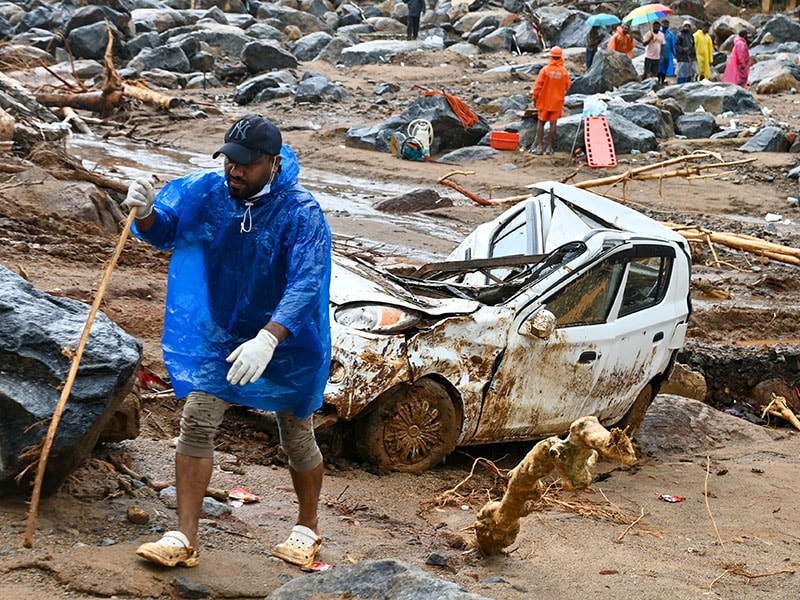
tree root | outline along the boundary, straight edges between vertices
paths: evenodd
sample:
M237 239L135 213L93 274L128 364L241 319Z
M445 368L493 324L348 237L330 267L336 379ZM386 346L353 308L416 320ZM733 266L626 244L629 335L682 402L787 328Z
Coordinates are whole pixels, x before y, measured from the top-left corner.
M618 429L606 430L594 416L586 416L573 422L566 440L552 437L539 442L511 472L507 491L501 500L487 503L478 514L475 530L478 546L485 555L496 555L515 541L520 529L520 519L530 513L532 502L540 498L544 489L541 479L554 469L561 475L564 489L574 491L587 488L593 479L592 470L598 455L627 464L633 464L637 459L631 441L623 431Z

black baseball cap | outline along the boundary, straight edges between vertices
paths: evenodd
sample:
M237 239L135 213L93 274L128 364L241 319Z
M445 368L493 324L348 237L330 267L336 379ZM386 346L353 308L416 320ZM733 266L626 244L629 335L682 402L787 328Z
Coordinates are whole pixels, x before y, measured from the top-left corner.
M276 156L280 154L282 143L281 133L273 123L260 115L251 114L241 118L234 123L225 135L224 144L213 154L213 158L217 158L222 153L234 162L245 165L253 163L262 155Z

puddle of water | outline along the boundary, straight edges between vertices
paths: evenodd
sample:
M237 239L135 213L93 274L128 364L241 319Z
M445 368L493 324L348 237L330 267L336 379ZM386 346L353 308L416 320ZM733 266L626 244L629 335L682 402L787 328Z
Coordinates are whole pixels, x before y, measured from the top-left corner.
M373 209L373 201L398 195L409 191L414 188L393 183L375 181L306 168L301 164L300 182L316 197L326 214L358 219L365 222L363 238L369 239L369 221L391 223L408 230L449 240L456 246L464 236L448 228L443 222L424 215L401 215L384 213ZM81 160L84 167L91 171L99 171L117 178L132 181L137 178L155 175L162 181L168 181L200 169L222 167L223 159L213 159L210 154L200 154L173 148L138 143L126 138L114 137L104 139L85 135L70 135L67 144L70 152ZM395 244L405 255L429 261L439 258L403 244L403 239L396 239Z

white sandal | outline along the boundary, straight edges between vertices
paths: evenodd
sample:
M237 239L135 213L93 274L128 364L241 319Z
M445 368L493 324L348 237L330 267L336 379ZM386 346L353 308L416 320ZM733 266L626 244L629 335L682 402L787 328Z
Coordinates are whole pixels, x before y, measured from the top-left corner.
M316 555L320 548L322 540L313 530L302 525L297 525L292 528L290 536L286 541L276 546L273 550L273 556L281 559L292 564L303 566L312 563Z
M188 567L196 567L199 563L199 555L190 544L188 538L181 531L167 531L159 541L142 544L136 551L136 554L148 560L167 567L183 566Z

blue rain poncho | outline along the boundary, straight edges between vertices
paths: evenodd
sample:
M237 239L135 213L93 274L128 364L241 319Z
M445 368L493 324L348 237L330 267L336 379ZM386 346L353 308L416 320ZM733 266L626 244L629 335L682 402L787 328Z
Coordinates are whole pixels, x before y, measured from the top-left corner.
M144 234L134 226L134 233L160 250L172 249L162 341L164 360L177 396L182 398L192 391L205 391L233 403L264 410L289 411L302 419L321 406L331 355L329 316L330 254L331 236L321 208L311 193L298 183L299 165L293 150L284 144L281 151L281 172L267 194L251 205L252 229L246 233L240 231L246 209L245 202L230 197L223 170L204 171L172 181L159 192L154 203L155 224ZM276 349L267 369L258 381L241 386L228 383L225 377L231 365L224 360L238 345L254 337L271 320L289 329L290 334Z

